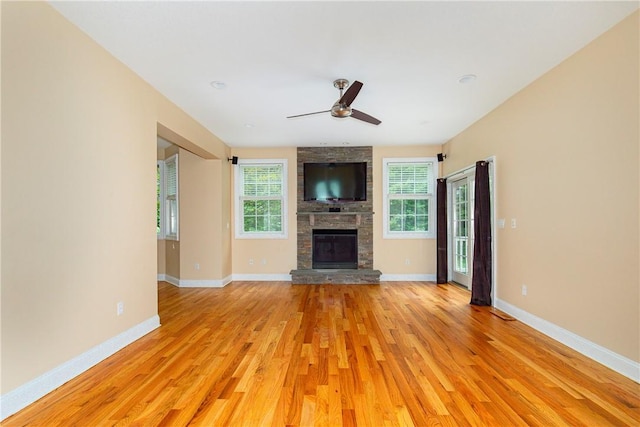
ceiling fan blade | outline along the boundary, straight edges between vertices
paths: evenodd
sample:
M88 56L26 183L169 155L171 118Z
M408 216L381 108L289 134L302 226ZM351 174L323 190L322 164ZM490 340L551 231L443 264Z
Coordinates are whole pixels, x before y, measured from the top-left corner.
M302 114L285 117L288 118L294 118L306 116L318 114L330 112L332 110L324 110L326 111L321 111L309 113Z
M347 89L341 98L340 97L339 103L348 106L350 106L358 94L361 89L363 85L360 81L354 81Z
M351 117L369 123L376 125L380 125L381 121L367 114L355 109L352 109Z

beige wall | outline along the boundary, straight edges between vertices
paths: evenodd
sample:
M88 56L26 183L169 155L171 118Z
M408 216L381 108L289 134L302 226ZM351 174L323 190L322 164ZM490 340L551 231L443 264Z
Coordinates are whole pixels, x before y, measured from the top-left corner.
M446 144L444 149L448 156L443 166L447 174L492 155L496 156L497 218L517 219L517 228L497 229L497 297L506 302L635 361L640 361L639 226L639 16L638 12L539 79ZM528 286L528 296L521 295L521 284Z
M205 129L183 111L178 109L163 96L156 93L158 120L157 129L158 135L181 149L188 158L184 165L179 164L180 197L180 241L169 241L165 243L167 260L167 274L178 280L201 280L223 282L231 276L232 266L231 227L231 200L230 165L226 160L230 155L230 149L218 138ZM170 156L172 147L165 150L165 156ZM199 264L199 270L195 269L195 263Z
M222 189L220 179L221 160L213 159L204 159L185 150L181 149L179 155L179 174L180 232L180 273L178 277L182 280L212 280L222 278L220 232L222 228L221 221L220 202Z
M161 239L157 239L157 274L166 274L166 254L165 241Z
M288 189L288 239L239 239L233 238L233 274L273 274L280 275L287 274L297 266L297 261L296 188L297 151L295 147L286 147L284 148L260 149L233 149L233 154L243 160L252 159L287 159L288 177L287 181ZM233 187L233 169L230 173L231 184ZM233 231L236 225L231 221L230 227ZM253 259L253 265L249 261Z
M2 229L3 265L8 266L2 270L2 393L8 391L156 314L154 241L150 237L151 222L145 220L145 212L151 213L153 170L142 165L155 163L155 121L150 88L71 26L48 6L40 3L3 3L2 37L2 144L3 218ZM125 314L116 318L117 301L125 302Z
M374 208L374 268L380 270L383 274L404 275L436 275L436 239L383 239L383 171L382 162L384 158L423 157L434 157L441 152L441 146L425 146L396 146L374 147L373 152Z
M180 241L170 240L160 240L160 241L164 247L165 259L165 274L170 277L176 279L180 279L181 275L180 252Z
M222 142L158 93L45 3L35 2L2 2L2 156L1 160L2 252L1 288L2 302L2 394L6 393L140 323L157 316L157 241L154 230L156 137L160 131L181 136L192 145L192 149L210 157L224 158L229 150ZM215 232L219 235L222 265L230 271L229 231L222 229ZM221 209L229 205L230 193L221 176ZM124 301L125 313L116 317L117 301Z

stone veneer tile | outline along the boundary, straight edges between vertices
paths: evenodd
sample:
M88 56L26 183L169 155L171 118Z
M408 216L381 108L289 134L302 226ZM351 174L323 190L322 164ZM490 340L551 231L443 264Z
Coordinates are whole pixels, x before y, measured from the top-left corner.
M312 248L311 242L313 229L358 229L358 269L373 270L373 208L372 147L298 147L297 152L297 261L298 270L310 270L312 265ZM367 162L367 200L362 202L352 202L333 204L311 201L304 201L303 164L313 162L323 163L332 162ZM340 207L342 211L336 215L329 212L329 207Z

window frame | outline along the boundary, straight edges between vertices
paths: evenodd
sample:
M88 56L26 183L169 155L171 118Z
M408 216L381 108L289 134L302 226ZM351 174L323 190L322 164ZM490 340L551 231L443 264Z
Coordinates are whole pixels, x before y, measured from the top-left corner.
M383 166L383 204L382 208L383 214L383 239L435 239L436 235L436 183L438 171L438 163L436 157L413 157L409 158L382 158ZM428 188L430 192L423 197L411 197L417 199L423 199L428 201L428 211L427 215L428 225L428 229L426 232L406 231L390 231L389 210L389 203L390 199L399 197L392 197L389 193L389 166L403 163L407 164L426 163L431 163L431 176L429 177Z
M179 163L178 154L175 154L162 161L163 164L161 168L163 171L162 176L163 186L162 184L163 207L161 211L161 220L162 228L161 239L179 241L179 228L180 223L179 218L180 205L179 200ZM169 195L167 189L168 185L167 172L168 170L167 163L175 163L175 172L176 192L175 196ZM171 222L171 202L175 200L176 216L176 226L175 233L171 231L170 220Z
M235 239L288 239L288 163L287 159L239 159L237 164L234 168L234 209ZM282 166L282 184L281 182L282 193L280 197L282 213L282 231L278 232L247 232L243 231L244 219L244 213L242 203L245 197L243 193L243 168L249 166Z

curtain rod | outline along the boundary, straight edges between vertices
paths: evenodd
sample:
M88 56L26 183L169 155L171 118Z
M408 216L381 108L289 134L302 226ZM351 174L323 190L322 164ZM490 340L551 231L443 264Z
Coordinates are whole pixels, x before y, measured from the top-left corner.
M466 173L471 170L475 169L475 163L472 165L467 167L440 178L449 179L458 175L462 175ZM492 157L487 159L481 160L487 163L494 163L494 157Z

